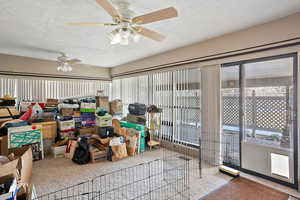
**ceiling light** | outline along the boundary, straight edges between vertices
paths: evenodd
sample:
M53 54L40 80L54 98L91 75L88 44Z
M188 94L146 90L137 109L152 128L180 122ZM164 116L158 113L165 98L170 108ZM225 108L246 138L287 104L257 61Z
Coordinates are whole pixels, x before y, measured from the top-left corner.
M116 44L124 45L128 45L131 40L135 41L133 42L138 42L140 38L139 34L133 29L130 27L122 27L114 30L108 35L111 41L110 43L113 45Z
M72 68L70 64L68 63L59 63L57 67L57 71L66 72L71 72L72 70Z
M135 32L134 33L132 36L133 41L135 42L139 42L141 37L140 34L139 34Z
M122 38L121 36L120 44L123 45L128 45L129 43L129 37L125 36L123 36Z

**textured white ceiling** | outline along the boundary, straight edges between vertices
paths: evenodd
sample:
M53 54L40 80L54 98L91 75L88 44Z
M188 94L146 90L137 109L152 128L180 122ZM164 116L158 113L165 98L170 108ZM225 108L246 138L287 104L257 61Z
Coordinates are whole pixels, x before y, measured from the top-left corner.
M162 42L157 42L143 37L139 43L132 43L128 46L110 46L107 34L113 29L109 27L70 27L65 25L65 23L72 22L111 22L111 17L93 0L0 0L0 53L55 60L58 55L53 52L63 51L72 57L76 57L82 59L84 64L90 64L100 66L111 67L169 50L238 30L286 16L300 11L300 0L150 0L129 0L133 9L137 15L172 6L178 9L179 17L172 19L146 25L145 26L161 33L167 36L166 40Z

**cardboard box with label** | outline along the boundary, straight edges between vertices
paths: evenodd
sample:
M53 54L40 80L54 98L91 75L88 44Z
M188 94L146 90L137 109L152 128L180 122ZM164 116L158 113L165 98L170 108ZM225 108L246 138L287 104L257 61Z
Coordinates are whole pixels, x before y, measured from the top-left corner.
M101 108L107 111L109 111L110 107L109 104L109 100L108 96L96 96L96 104L97 108Z
M96 121L96 125L100 127L105 127L112 126L112 116L108 114L107 114L103 116L97 116Z
M73 112L74 112L73 108L61 108L61 112L60 110L62 116L73 116Z
M123 105L121 100L116 99L116 100L111 101L110 104L110 113L114 115L115 114L121 114L123 111Z

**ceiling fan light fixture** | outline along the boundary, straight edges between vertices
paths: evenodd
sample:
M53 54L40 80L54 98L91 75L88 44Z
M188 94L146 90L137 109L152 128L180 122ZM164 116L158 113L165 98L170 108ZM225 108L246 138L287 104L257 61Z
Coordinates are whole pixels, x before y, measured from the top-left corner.
M120 44L127 45L130 41L139 42L139 35L143 36L156 41L163 41L166 37L156 32L141 26L147 24L164 20L177 17L178 13L174 7L170 7L162 9L134 17L134 12L130 8L130 0L96 0L99 6L103 8L113 19L113 23L72 23L68 25L83 26L107 26L116 27L116 29L108 35L111 41L111 44Z
M63 67L62 69L62 66L58 65L60 66L57 66L57 71L62 71Z
M132 36L132 40L135 42L139 42L141 38L141 35L135 32L134 32Z
M109 33L108 37L109 37L111 42L110 42L112 45L117 44L119 44L121 39L121 37L119 33L119 31L120 30L116 29L115 30L110 33Z
M124 46L129 44L129 37L126 36L124 37L125 36L121 37L120 44L120 45L124 45Z
M57 71L66 72L71 72L72 70L71 64L70 66L68 63L60 63L57 67Z

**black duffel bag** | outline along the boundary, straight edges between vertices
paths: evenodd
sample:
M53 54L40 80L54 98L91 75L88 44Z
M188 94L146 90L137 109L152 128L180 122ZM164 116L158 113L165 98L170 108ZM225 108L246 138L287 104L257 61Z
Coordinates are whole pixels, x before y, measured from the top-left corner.
M89 145L86 137L81 137L76 148L73 156L72 161L78 164L87 164L91 159L89 149Z
M135 115L145 115L146 111L146 106L145 104L135 103L133 104L129 104L128 109L130 114Z

